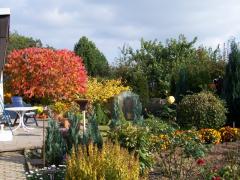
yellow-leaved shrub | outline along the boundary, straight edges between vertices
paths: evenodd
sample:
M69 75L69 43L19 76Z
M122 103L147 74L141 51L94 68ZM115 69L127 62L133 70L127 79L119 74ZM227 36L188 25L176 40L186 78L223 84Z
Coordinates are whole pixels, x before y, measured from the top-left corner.
M66 179L69 180L135 180L139 179L139 173L140 167L139 163L138 158L134 157L134 155L129 153L126 149L121 148L119 144L114 144L107 142L103 144L102 149L99 149L91 143L88 147L80 147L77 153L73 151L71 155L67 158L67 162Z
M92 78L88 80L87 86L87 90L86 94L83 95L83 98L89 99L92 103L98 102L103 103L101 102L105 102L116 95L120 94L121 92L130 90L130 87L128 86L124 86L121 80L121 79L103 80L97 80L96 78Z

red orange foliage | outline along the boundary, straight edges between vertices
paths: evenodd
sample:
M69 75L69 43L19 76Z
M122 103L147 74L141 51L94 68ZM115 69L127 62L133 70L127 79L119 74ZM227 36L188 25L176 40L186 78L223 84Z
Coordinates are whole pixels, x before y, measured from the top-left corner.
M72 52L67 50L55 50L44 48L26 48L26 49L14 51L8 55L8 61L5 67L5 74L7 78L7 84L11 90L12 93L24 96L29 98L33 97L40 98L46 97L54 100L65 99L70 98L77 93L84 93L86 90L87 76L86 71L81 58L77 56Z

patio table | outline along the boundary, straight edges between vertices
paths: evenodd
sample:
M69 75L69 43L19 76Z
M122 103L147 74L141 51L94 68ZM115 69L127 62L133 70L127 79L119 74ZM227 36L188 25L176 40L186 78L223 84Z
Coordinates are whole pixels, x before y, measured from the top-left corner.
M37 110L37 107L8 107L10 108L5 108L5 110L10 111L16 112L18 114L20 121L18 126L14 129L12 130L14 131L21 127L25 130L29 130L34 128L31 128L27 127L24 123L24 116L26 112L34 110Z

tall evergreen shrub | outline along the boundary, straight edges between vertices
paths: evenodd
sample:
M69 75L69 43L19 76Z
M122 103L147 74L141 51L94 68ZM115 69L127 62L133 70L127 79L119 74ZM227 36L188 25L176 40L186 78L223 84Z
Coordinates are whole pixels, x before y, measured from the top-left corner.
M240 114L240 50L238 44L234 41L232 41L231 46L231 52L229 55L229 59L228 63L226 67L226 71L224 79L224 97L227 103L231 116L239 116Z
M59 127L56 121L51 119L50 119L48 123L46 139L45 143L45 147L46 159L48 164L55 164L57 165L61 163L65 154L66 150L65 142L64 141L59 129Z

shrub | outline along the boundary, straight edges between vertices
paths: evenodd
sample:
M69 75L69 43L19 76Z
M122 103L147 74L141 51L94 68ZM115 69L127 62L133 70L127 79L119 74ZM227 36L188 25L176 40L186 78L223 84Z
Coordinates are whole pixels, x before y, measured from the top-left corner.
M95 180L99 179L114 180L139 180L139 163L137 159L133 155L129 154L127 150L122 148L117 144L113 144L108 142L103 145L103 147L101 150L92 144L87 147L81 148L76 152L72 152L71 156L68 157L67 163L66 178L67 180L80 179L88 179Z
M221 136L220 132L216 131L218 130L210 129L201 129L199 132L199 133L201 136L201 138L204 143L211 144L217 144L221 142Z
M64 114L67 112L68 108L68 104L60 101L59 101L55 102L55 103L51 105L51 109L52 109L54 113L61 114L61 113Z
M84 98L89 99L91 103L103 103L108 101L108 100L116 95L120 94L122 91L126 91L130 90L130 87L128 86L124 86L121 80L120 79L114 80L97 80L96 78L92 78L91 80L90 78L87 84L87 90L86 94L78 96L81 98Z
M175 128L171 125L165 122L158 118L151 116L147 119L145 119L144 124L148 129L149 132L154 135L166 134L173 133L175 130ZM178 128L177 126L176 128Z
M59 127L56 121L51 119L50 119L48 123L46 139L45 145L46 157L48 164L57 164L57 165L61 163L64 157L66 150L66 148L65 143L61 134L59 130Z
M219 130L219 131L221 134L221 138L223 142L231 142L236 141L239 137L240 133L239 129L235 128L232 128L228 126L226 127L224 127Z
M103 125L107 125L109 121L108 117L104 110L103 105L102 107L99 103L95 105L96 118L98 123L98 124Z
M81 58L77 56L72 52L67 50L54 50L46 48L25 48L27 49L18 50L11 52L8 56L8 62L5 66L5 71L7 75L6 81L5 85L11 94L16 94L30 98L45 100L57 100L73 98L76 93L80 94L86 92L87 75Z
M88 125L87 132L84 134L87 139L86 138L87 144L90 140L91 141L99 147L102 147L103 141L100 131L98 127L97 116L96 118L96 113L94 110L93 112L88 118Z
M160 150L160 151L163 150L167 150L167 147L168 149L170 143L170 139L169 139L168 135L165 135L161 134L159 135L153 135L150 137L151 149L152 151L157 152Z
M67 114L68 121L69 119L70 126L67 132L66 142L67 144L67 152L69 153L71 152L73 147L77 149L78 145L83 142L82 138L82 134L80 132L80 124L82 120L82 116L80 114L76 114L69 112Z
M126 148L131 152L135 152L139 157L140 166L141 174L143 174L147 173L150 168L151 168L153 163L152 159L152 155L150 151L150 147L149 134L146 127L141 127L132 125L130 122L127 122L118 127L113 131L109 133L109 138L114 142L117 140L121 146Z
M204 128L219 128L225 124L226 116L225 114L227 111L224 106L223 102L211 93L209 92L201 92L201 93L190 95L185 96L179 104L178 108L177 109L177 120L180 126L186 128L190 128L194 126L195 127L199 129Z

